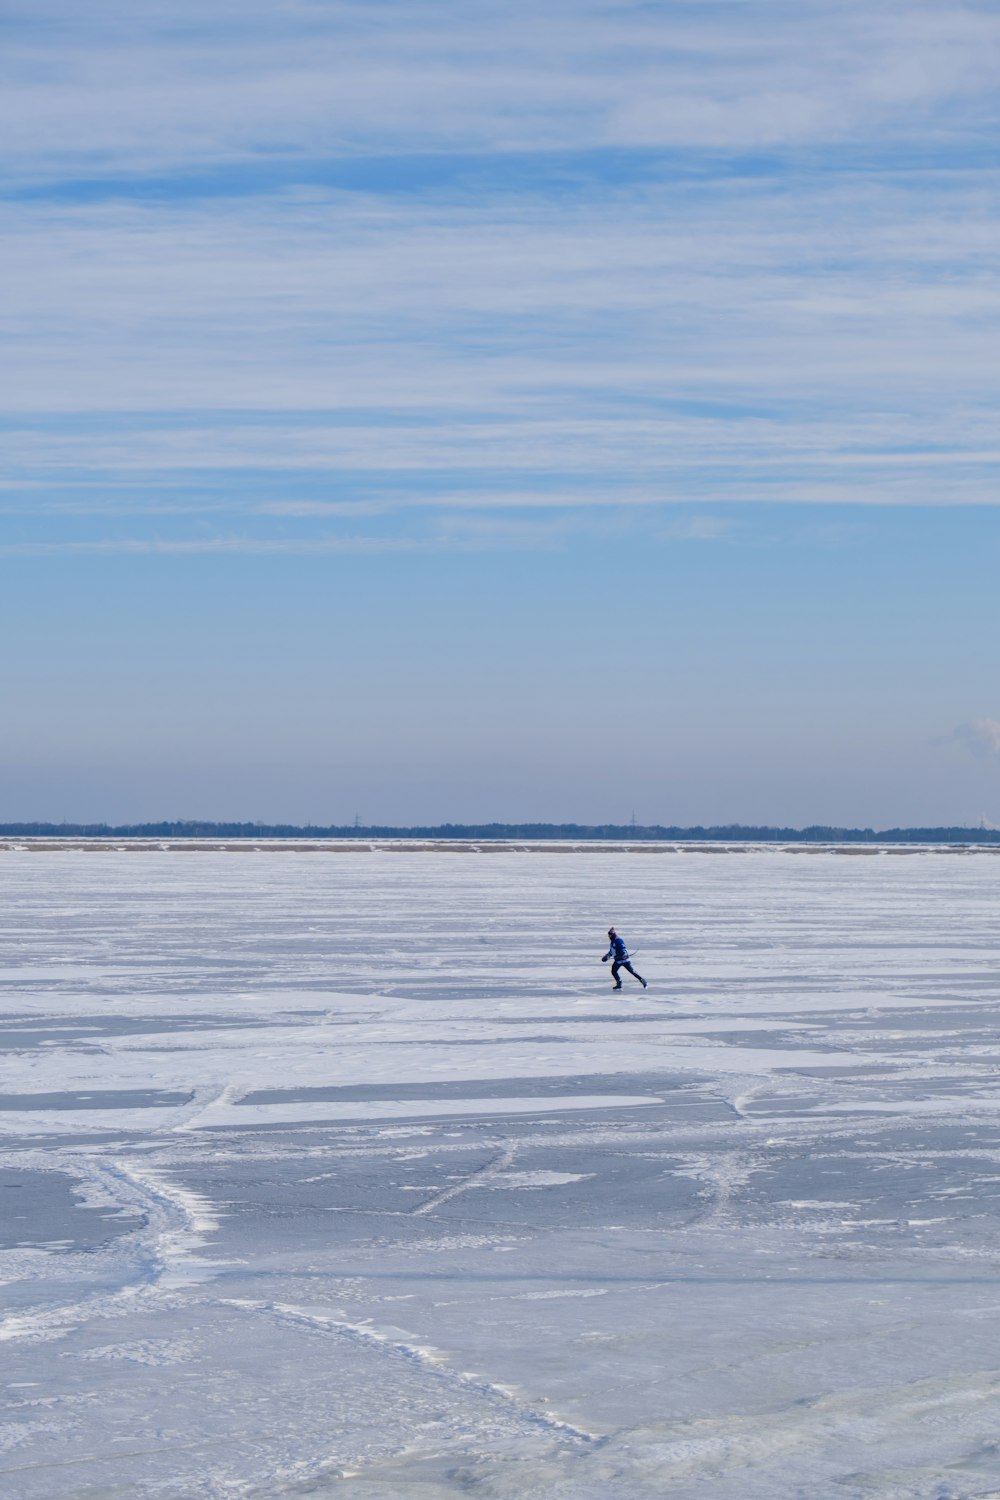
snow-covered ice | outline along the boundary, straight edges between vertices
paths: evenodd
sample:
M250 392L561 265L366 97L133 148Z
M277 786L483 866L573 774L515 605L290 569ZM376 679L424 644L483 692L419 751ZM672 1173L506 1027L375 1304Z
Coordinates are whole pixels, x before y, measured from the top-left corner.
M0 1437L0 1492L14 1500L302 1496L611 1500L986 1500L1000 1496L1000 857L991 852L915 851L907 858L858 851L563 848L44 849L0 848L0 1355L6 1414ZM614 921L651 984L613 995L601 954Z

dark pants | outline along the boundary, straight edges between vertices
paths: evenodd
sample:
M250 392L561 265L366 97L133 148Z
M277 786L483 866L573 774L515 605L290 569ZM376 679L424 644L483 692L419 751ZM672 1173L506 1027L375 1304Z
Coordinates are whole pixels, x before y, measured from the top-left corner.
M621 988L621 983L619 971L624 968L631 974L641 983L645 983L641 976L635 971L629 960L619 960L615 959L612 964L612 977L616 988Z

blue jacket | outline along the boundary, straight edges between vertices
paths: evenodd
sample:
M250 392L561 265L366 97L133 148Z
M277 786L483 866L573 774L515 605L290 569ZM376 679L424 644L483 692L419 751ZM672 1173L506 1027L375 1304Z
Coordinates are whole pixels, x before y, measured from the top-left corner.
M629 956L628 951L624 942L620 937L616 936L612 941L608 951L607 958L614 956L615 961L620 962L626 961Z

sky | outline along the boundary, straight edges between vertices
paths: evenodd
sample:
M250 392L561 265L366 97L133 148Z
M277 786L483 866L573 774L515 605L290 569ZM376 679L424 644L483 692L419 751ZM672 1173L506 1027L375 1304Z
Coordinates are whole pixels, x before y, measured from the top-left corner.
M0 320L5 348L0 409L0 821L195 818L381 823L506 820L873 825L1000 822L998 511L1000 12L991 4L503 0L237 0L7 0L0 22Z

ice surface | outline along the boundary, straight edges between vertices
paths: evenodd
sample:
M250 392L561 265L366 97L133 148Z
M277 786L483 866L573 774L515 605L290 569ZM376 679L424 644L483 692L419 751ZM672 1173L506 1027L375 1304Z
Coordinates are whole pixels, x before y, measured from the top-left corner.
M997 858L940 851L899 859L746 849L709 859L697 851L430 849L104 852L0 849L0 1293L5 1422L0 1433L0 1492L14 1500L296 1496L614 1500L983 1500L1000 1495L1000 957ZM614 995L600 958L614 921L651 984Z

